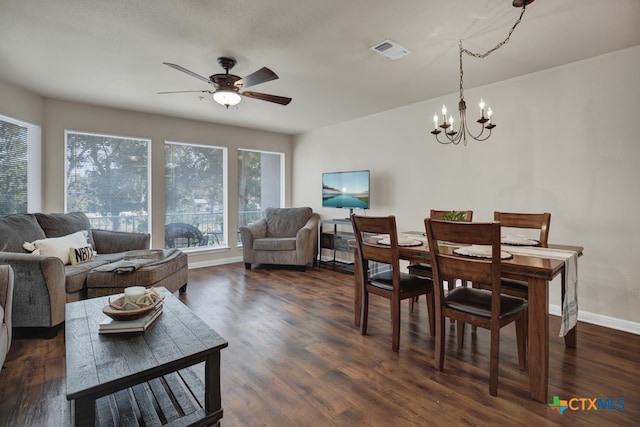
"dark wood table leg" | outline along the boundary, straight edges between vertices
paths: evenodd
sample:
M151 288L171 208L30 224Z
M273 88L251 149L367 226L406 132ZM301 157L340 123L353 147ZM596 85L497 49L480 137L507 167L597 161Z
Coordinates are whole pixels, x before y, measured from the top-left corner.
M577 344L577 324L564 336L565 346L571 348L576 348ZM564 307L564 303L566 288L565 278L564 271L562 275L561 290L561 312Z
M356 326L360 327L361 305L362 292L361 273L362 267L359 255L358 249L356 247L354 250L354 322Z
M549 365L549 315L548 311L549 295L549 289L548 280L529 278L529 287L528 324L528 359L530 386L530 390L532 398L541 402L547 403Z
M205 409L208 415L221 410L221 397L220 374L220 352L216 350L216 352L208 356L205 363Z
M90 427L94 427L96 419L95 418L95 399L86 397L77 399L74 402L75 405L74 424L75 427L85 426Z

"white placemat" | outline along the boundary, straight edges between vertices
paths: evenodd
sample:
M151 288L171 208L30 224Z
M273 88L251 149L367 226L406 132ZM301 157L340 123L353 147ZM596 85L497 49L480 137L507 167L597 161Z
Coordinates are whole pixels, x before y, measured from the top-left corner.
M492 258L492 247L489 245L472 245L470 246L462 246L454 250L455 254L473 257L486 258ZM509 252L502 250L500 254L501 259L508 259L512 257L512 256Z

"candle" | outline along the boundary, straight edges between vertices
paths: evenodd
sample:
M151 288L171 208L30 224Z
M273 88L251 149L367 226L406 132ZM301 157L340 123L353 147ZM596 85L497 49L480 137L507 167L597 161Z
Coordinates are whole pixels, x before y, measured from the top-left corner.
M484 117L484 111L485 103L483 99L481 97L480 101L479 106L481 110L481 117Z
M449 115L449 122L451 126L450 132L453 132L454 131L453 122L454 121L452 115Z
M446 114L447 112L446 106L443 104L442 109L443 121L445 125L447 122Z
M137 304L137 301L146 293L146 289L141 286L134 286L125 288L124 293L124 298L125 304L124 308L129 310L138 308L140 308L131 304Z
M489 124L491 124L491 120L492 112L491 108L488 108L487 113L489 121Z
M434 129L437 130L438 124L438 117L437 113L435 113L433 118L434 122Z

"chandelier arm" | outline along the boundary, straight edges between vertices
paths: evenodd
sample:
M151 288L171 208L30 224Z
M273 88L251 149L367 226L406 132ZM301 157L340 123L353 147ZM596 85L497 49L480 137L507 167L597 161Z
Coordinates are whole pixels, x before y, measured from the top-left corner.
M477 141L486 141L491 135L494 126L491 122L490 112L487 120L484 116L484 109L481 119L477 121L481 124L480 132L476 135L471 134L467 129L466 116L466 104L464 100L463 87L463 53L473 57L483 59L500 48L509 41L512 34L523 18L526 8L526 2L524 2L520 16L509 31L507 37L491 49L484 53L474 53L463 47L462 40L459 40L459 68L460 72L459 89L459 104L460 126L458 132L454 131L452 124L447 124L446 117L443 117L443 124L439 126L444 130L442 132L436 128L431 132L439 143L444 144L451 144L458 145L461 141L466 147L467 143L467 132L471 138ZM438 135L444 131L445 140L441 141ZM486 129L489 132L483 137ZM489 126L484 125L488 120ZM451 131L447 130L451 125Z

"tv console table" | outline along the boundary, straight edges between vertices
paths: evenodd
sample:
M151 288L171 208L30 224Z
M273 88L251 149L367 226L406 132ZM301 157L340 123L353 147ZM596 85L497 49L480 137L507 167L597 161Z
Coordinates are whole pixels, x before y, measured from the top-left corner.
M348 261L343 259L342 261L337 260L336 255L338 253L352 254L348 257L353 258L353 250L349 245L349 241L355 240L355 237L350 219L324 219L319 221L318 233L319 231L318 242L319 246L318 251L318 266L325 265L332 265L334 269L350 272L354 272L354 264L353 260ZM324 249L332 251L332 261L322 261L322 250Z

